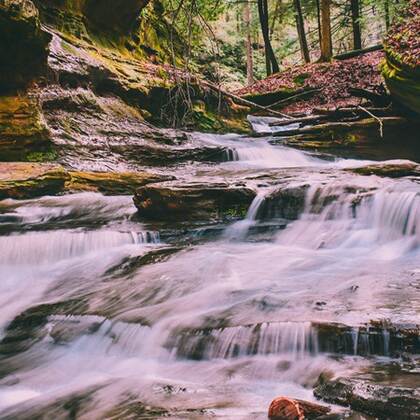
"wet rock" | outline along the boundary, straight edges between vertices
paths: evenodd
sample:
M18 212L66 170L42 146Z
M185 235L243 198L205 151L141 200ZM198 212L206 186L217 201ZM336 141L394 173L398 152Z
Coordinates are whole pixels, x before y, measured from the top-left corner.
M34 157L38 154L46 153L50 150L51 146L48 130L43 120L40 107L36 98L28 96L0 96L0 160L10 161L26 159L30 159Z
M36 78L46 72L46 68L48 51L48 47L51 37L48 33L42 30L37 9L30 0L0 0L0 72L1 76L0 83L0 91L8 91L23 87Z
M326 414L330 413L331 409L321 405L301 400L284 397L278 397L273 400L269 408L268 416L270 420L290 420L313 419L318 419L325 416Z
M420 417L419 413L420 401L420 391L415 387L410 387L384 384L364 379L350 378L326 379L322 374L314 391L314 395L328 402L348 406L357 411L371 415L381 419L417 419Z
M166 345L171 350L176 349L177 357L199 360L217 357L236 357L245 355L268 354L280 354L286 352L292 352L302 351L308 354L317 354L322 353L367 356L398 356L403 353L407 355L419 353L419 333L416 327L383 326L371 324L358 327L354 327L333 323L287 322L267 322L239 326L219 325L201 329L186 329L178 331L170 337ZM268 303L264 302L263 306L276 306L276 302ZM295 340L295 336L302 337L300 342Z
M281 187L275 190L266 197L257 217L260 219L266 219L281 218L289 220L294 220L298 218L303 211L305 206L306 193L309 187L308 185L301 185L303 186L289 187Z
M68 174L61 166L53 164L25 163L0 163L0 199L9 198L13 198L17 199L28 198L46 194L54 194L63 190L66 182L69 178Z
M65 188L74 191L89 191L100 192L106 194L121 194L121 195L134 193L136 189L150 183L160 182L175 179L171 176L168 176L144 172L83 172L69 171L70 179Z
M138 210L139 215L148 219L155 220L187 220L191 219L200 220L220 220L232 218L240 218L245 215L249 206L256 195L255 191L245 187L230 186L224 183L211 184L189 183L163 183L146 186L137 190L134 198L134 202Z
M313 324L317 331L320 352L350 354L366 356L374 355L387 356L397 356L403 352L414 354L418 353L420 349L420 332L418 327L414 325L397 325L381 322L372 322L368 324L354 327L336 323L319 323Z
M414 162L409 161L393 162L391 161L389 162L374 164L357 168L347 169L350 171L358 174L365 175L375 175L383 177L397 178L409 176L420 176L420 165Z

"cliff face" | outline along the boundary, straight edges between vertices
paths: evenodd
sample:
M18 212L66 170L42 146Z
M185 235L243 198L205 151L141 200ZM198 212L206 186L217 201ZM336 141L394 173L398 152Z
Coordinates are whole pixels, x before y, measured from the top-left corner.
M190 81L188 85L190 102L187 107L180 90L185 84L185 76L165 63L172 63L174 50L176 60L181 60L183 47L181 38L172 33L159 0L0 0L0 63L0 161L29 160L46 161L57 160L71 167L79 155L94 159L112 145L117 152L114 160L116 166L127 157L128 161L146 165L149 161L164 160L166 151L159 147L159 140L169 136L156 127L170 126L175 119L190 127L203 130L243 129L245 123L242 116L224 119L217 114L218 98L204 91L199 84ZM135 148L135 157L131 151Z
M159 0L34 0L35 5L39 8L42 21L60 31L69 35L104 46L111 46L123 52L133 54L140 58L147 58L157 62L168 62L171 58L171 51L172 45L170 39L175 40L174 45L176 53L180 55L182 46L180 41L176 34L172 34L170 26L163 16L164 10Z

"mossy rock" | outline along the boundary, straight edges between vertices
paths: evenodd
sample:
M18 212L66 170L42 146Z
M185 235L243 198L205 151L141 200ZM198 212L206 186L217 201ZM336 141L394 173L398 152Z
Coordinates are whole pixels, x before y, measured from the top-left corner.
M420 115L420 68L413 68L406 66L398 60L398 56L392 53L389 49L387 52L386 59L382 65L382 74L386 82L388 88L393 98L403 106Z
M217 220L221 221L237 217L242 217L246 212L256 195L255 191L245 187L239 186L231 186L225 183L209 184L192 183L188 184L174 182L154 184L137 189L134 200L140 216L153 220Z
M19 199L29 198L46 194L56 194L64 190L65 183L69 179L69 175L61 166L52 164L28 163L0 163L0 199L10 198Z
M165 181L173 179L173 177L143 172L125 172L121 173L107 172L82 172L70 171L70 178L66 185L66 189L73 191L89 191L100 192L106 194L119 194L123 195L128 194L133 194L135 190L145 185L152 183Z
M0 96L0 160L10 161L15 160L26 160L27 155L33 153L52 153L49 132L44 122L39 105L36 99L28 96Z
M47 65L48 47L51 38L50 34L42 30L37 9L30 0L0 0L0 72L1 76L0 81L0 91L10 91L24 87L33 80L46 72Z

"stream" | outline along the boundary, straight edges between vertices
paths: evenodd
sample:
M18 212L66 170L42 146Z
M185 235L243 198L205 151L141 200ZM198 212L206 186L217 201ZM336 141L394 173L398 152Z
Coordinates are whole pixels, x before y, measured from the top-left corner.
M172 170L178 179L248 184L258 193L244 217L223 223L201 222L151 222L138 216L131 196L109 196L89 192L24 200L0 200L0 350L0 419L45 418L180 418L266 419L269 403L279 394L316 402L312 389L321 373L326 371L335 376L351 375L378 362L386 364L394 359L389 333L385 327L372 339L359 328L374 321L402 325L417 324L420 302L420 177L393 178L360 175L351 171L373 162L313 154L269 143L269 138L250 139L236 135L193 134L196 142L228 148L226 163L196 163L181 164ZM280 178L282 188L303 190L303 204L296 217L288 217L271 204ZM330 344L319 325L336 325L345 330L345 345ZM268 126L265 120L253 120L255 130L263 132ZM353 413L354 418L370 418Z

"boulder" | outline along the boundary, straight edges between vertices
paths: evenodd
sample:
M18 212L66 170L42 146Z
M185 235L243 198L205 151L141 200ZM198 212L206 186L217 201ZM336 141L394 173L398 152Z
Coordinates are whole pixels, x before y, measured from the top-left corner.
M138 189L135 194L134 201L140 216L150 219L159 220L219 220L237 218L243 218L256 194L254 190L241 186L231 186L226 183L203 184L199 183L178 183L165 183L149 185Z
M29 198L46 194L55 194L60 192L64 189L65 183L68 179L68 174L61 166L53 164L25 163L0 163L0 199L11 198L18 199Z
M38 11L34 4L29 0L0 0L0 72L1 76L0 83L0 91L8 91L26 86L30 82L46 72L48 50L48 46L52 36L41 28Z

